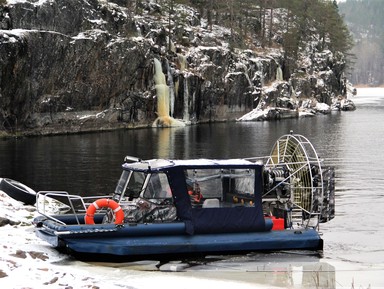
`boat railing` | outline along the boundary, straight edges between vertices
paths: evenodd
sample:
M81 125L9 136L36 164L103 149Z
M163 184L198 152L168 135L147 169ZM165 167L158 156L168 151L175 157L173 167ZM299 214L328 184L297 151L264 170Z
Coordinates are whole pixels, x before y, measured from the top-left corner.
M49 219L64 225L66 224L55 217L55 215L66 214L74 214L77 224L83 223L84 215L89 205L96 200L100 198L108 198L111 196L86 196L72 195L65 191L39 191L36 195L36 206L37 212Z

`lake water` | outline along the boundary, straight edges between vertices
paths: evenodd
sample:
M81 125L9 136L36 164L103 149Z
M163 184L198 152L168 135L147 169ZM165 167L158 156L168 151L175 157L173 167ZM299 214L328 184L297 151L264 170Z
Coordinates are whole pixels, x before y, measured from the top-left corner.
M37 190L65 190L74 194L107 194L113 191L120 173L120 166L126 154L144 158L230 158L268 155L275 141L292 130L307 137L315 147L320 157L325 159L325 164L336 167L336 218L321 226L324 242L324 258L319 258L296 252L284 252L269 254L251 254L240 256L226 256L196 261L187 271L165 276L170 279L197 276L218 282L223 279L229 284L243 284L254 288L263 286L269 288L384 288L384 152L384 89L358 89L358 95L353 99L358 109L353 112L337 112L322 116L271 122L223 123L198 125L182 128L125 130L101 133L63 136L27 138L0 141L0 176L15 179ZM121 270L126 270L125 275L130 276L149 267L150 263L133 268L131 264L120 265ZM155 278L164 277L163 273L149 271L149 276ZM106 264L92 264L99 270L106 268ZM72 261L78 266L85 266L80 262Z

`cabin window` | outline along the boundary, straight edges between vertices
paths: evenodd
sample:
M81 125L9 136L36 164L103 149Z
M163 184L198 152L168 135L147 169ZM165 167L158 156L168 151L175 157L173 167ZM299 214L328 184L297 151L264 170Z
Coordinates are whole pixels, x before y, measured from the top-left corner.
M119 201L126 200L131 200L135 198L139 197L143 187L146 176L147 175L141 172L129 171L123 171L115 191L114 199L115 199Z
M151 174L145 191L143 197L147 199L165 199L172 198L172 196L170 188L166 174L162 173L153 173L155 174Z
M233 170L230 170L228 175L225 176L225 178L228 178L228 184L225 195L226 202L230 202L235 205L250 206L254 206L254 202L255 194L254 196L255 182L255 177L254 170L246 169L237 169Z
M129 177L130 173L129 171L123 171L116 188L115 190L115 194L121 196L125 191L127 185L127 181Z
M248 169L190 169L185 171L186 179L186 183L192 206L205 208L212 207L222 207L245 206L254 206L254 193L255 177L254 170Z

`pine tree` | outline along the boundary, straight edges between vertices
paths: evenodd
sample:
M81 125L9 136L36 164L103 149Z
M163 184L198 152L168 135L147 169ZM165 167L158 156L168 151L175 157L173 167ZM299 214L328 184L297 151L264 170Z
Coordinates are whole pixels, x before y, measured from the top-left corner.
M335 2L324 1L317 5L318 11L314 16L317 21L316 29L320 31L320 35L322 42L322 49L328 48L333 52L340 51L338 52L347 53L353 46L353 39L346 25L340 15L338 9L337 3Z

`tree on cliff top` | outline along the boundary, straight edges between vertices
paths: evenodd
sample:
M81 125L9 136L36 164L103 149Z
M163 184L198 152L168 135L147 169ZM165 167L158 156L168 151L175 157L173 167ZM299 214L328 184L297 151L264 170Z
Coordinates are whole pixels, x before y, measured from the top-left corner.
M352 47L352 38L347 27L339 13L336 1L324 0L246 0L242 1L232 0L223 1L211 0L189 0L189 4L198 9L202 17L207 18L209 28L214 24L226 26L244 36L249 34L243 32L254 31L253 37L259 37L258 41L261 45L268 44L269 46L276 45L276 34L284 30L290 35L295 31L296 37L299 40L298 45L304 46L310 40L318 39L321 43L319 50L325 49L329 49L334 52L339 51L345 53L349 51ZM274 23L282 13L286 15L286 19L285 27L280 27ZM274 13L275 10L280 8L280 13Z
M349 53L353 46L353 39L347 27L339 13L336 1L316 0L279 0L280 4L288 11L285 22L286 26L285 32L283 38L283 45L288 66L288 72L294 70L297 63L298 53L301 51L305 53L309 52L322 51L327 49L335 53L340 52L347 56L351 56Z

